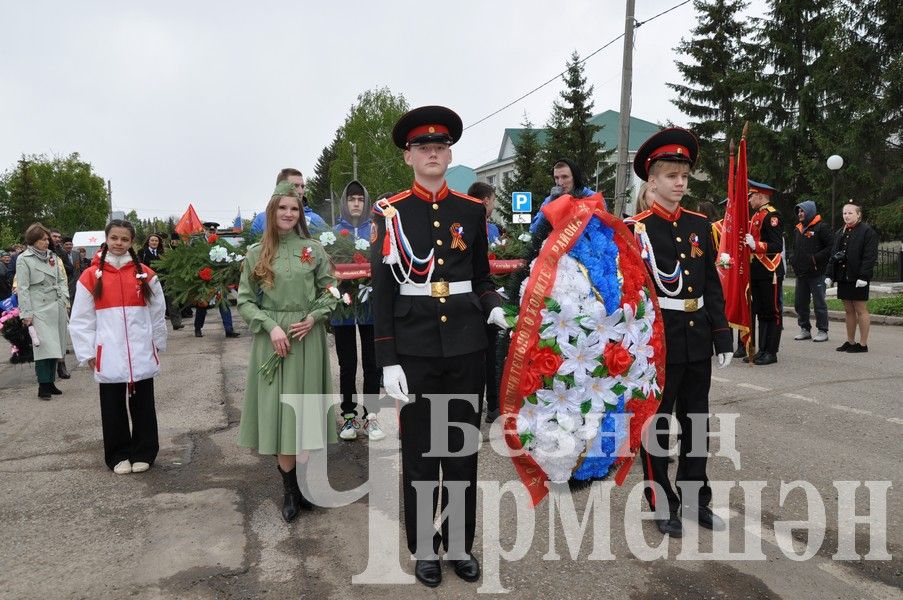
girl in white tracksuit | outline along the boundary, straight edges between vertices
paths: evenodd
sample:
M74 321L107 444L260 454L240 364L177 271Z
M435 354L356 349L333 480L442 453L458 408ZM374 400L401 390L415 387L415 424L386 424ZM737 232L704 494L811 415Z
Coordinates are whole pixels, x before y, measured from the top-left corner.
M135 228L126 220L112 220L106 227L106 241L90 267L80 274L69 324L69 330L76 356L80 364L86 363L94 369L94 378L99 383L105 462L117 475L145 471L154 463L159 447L152 378L160 371L158 352L165 350L167 334L165 322L165 302L161 286L153 270L138 261L132 246L135 236ZM129 412L132 420L131 432L129 425Z

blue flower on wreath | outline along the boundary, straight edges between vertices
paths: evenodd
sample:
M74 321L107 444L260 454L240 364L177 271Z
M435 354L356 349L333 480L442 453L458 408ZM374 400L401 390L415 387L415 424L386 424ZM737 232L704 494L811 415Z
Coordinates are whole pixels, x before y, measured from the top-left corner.
M621 287L617 272L617 259L619 251L614 239L614 230L606 225L597 217L593 217L587 225L581 237L572 248L569 253L573 258L582 264L587 271L591 283L602 298L607 314L610 314L621 307Z
M572 477L577 480L600 479L608 475L612 465L617 459L616 453L619 446L623 443L627 436L627 431L623 426L618 430L618 421L615 417L616 414L623 414L625 405L625 395L621 393L616 407L608 410L600 424L599 432L593 442L579 468L574 471Z

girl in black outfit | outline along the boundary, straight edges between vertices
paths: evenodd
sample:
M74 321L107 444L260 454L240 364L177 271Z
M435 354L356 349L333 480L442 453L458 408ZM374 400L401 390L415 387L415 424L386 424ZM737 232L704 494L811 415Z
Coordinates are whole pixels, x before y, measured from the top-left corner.
M877 258L878 240L877 233L867 224L862 222L862 207L849 203L844 205L842 214L845 225L835 236L835 242L826 269L826 284L830 287L832 280L837 281L837 298L844 302L847 339L836 351L855 353L868 352L868 340L870 320L867 304L869 293L869 285ZM858 323L860 334L860 342L855 342L855 332Z
M151 233L147 238L142 249L138 254L140 262L157 270L157 267L153 264L163 256L164 252L163 234ZM165 296L166 306L166 312L174 330L178 330L184 327L181 322L182 317L180 308L172 302L169 296Z

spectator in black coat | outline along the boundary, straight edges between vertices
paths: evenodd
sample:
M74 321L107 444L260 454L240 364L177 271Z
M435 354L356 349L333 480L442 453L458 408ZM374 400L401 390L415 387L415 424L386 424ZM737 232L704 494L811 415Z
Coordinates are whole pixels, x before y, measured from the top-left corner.
M837 282L837 297L844 303L847 337L847 341L836 350L851 353L868 352L868 341L870 317L867 305L869 294L869 286L877 259L878 237L874 229L862 221L862 207L849 203L844 205L842 214L845 225L835 236L835 241L826 269L826 285L830 286L833 280ZM860 342L855 342L855 332L858 323L860 334Z
M834 241L829 225L818 215L815 201L807 200L796 205L798 222L794 230L794 240L793 251L790 261L793 267L796 279L795 292L795 308L801 332L793 339L798 340L812 339L815 343L827 341L829 324L826 300L826 288L823 275ZM811 299L814 305L817 333L812 336L809 308Z

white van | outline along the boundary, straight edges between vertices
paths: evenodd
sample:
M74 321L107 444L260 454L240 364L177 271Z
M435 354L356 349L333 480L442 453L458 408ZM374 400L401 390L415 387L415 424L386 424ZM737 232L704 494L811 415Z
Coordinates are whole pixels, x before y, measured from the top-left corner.
M98 231L84 231L75 233L72 241L74 250L80 247L85 247L87 259L91 260L95 254L100 249L100 245L105 241L105 233L103 229Z

